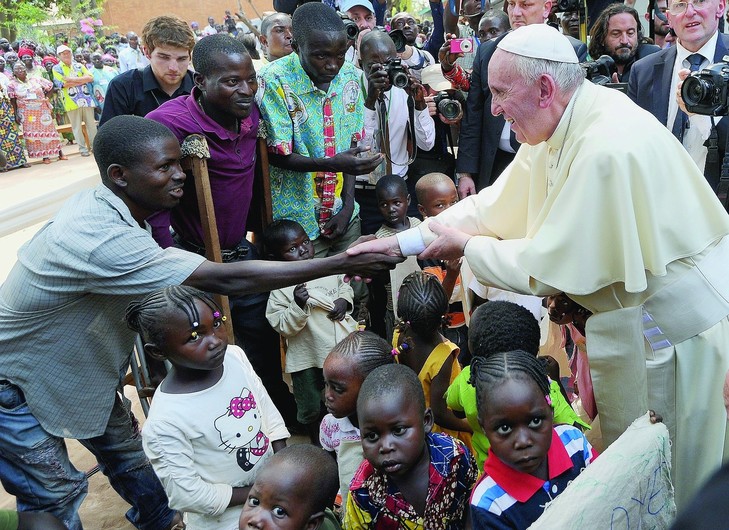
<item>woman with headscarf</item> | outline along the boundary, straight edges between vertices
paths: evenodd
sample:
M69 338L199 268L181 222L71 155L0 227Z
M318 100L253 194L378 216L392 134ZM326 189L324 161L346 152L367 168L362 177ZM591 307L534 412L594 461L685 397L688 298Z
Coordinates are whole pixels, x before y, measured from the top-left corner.
M12 105L15 110L17 123L22 125L28 153L31 158L42 158L44 164L51 164L50 157L57 155L59 160L67 160L61 149L61 139L57 131L53 118L53 108L46 94L52 91L54 85L42 77L30 77L27 73L26 65L19 61L15 65L13 70L14 79L9 82L8 94Z
M5 162L0 168L0 172L4 172L10 169L18 167L30 167L27 163L25 152L25 144L19 133L15 118L15 114L8 94L8 87L9 81L7 77L0 75L0 151L5 155Z

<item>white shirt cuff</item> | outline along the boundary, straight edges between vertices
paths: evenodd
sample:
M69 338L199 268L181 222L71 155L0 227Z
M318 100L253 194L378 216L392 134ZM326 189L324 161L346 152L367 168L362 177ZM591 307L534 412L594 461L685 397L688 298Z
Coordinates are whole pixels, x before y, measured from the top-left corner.
M419 229L416 227L396 234L400 249L403 256L417 255L424 251L426 247L425 243Z

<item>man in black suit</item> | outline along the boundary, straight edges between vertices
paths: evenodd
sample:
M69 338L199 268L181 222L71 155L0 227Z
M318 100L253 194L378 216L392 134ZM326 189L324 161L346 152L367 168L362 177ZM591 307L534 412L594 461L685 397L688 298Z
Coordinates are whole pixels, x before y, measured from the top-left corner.
M678 92L681 81L692 70L698 70L712 63L720 61L729 53L729 37L719 32L718 27L725 8L725 0L700 0L692 2L681 0L670 0L668 7L667 17L677 37L676 45L640 60L633 66L629 81L628 95L636 103L653 114L659 121L668 127L683 144L699 167L704 170L710 185L715 189L718 182L718 166L721 162L726 144L727 120L722 118L717 124L719 156L718 161L710 165L706 165L707 151L706 143L712 128L709 116L683 114L679 106Z
M519 145L510 132L510 126L501 115L495 117L491 113L491 95L488 85L488 64L502 36L479 46L474 62L466 108L465 116L461 126L457 164L456 168L459 194L462 198L490 185L507 165L511 162ZM507 0L507 12L512 30L531 24L544 23L550 12L553 0ZM569 37L580 63L585 60L587 53L587 46L579 40Z

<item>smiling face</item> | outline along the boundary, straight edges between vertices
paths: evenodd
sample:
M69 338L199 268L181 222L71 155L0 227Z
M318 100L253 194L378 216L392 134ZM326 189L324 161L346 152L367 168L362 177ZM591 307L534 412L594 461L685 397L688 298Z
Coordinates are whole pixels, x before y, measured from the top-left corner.
M365 378L356 369L356 362L353 357L346 357L331 353L326 359L323 366L323 372L325 384L325 405L328 411L336 418L342 418L356 415L356 406L360 388Z
M677 0L669 1L667 16L671 27L675 31L680 43L688 50L696 53L702 46L708 42L717 30L719 19L723 16L725 7L725 0L705 0L699 8L694 3L689 2L685 11L677 14L671 12L672 5L677 3Z
M429 408L423 413L417 400L407 398L401 390L394 389L379 397L360 404L357 408L364 456L376 469L396 478L404 476L415 467L430 461L425 436L432 429L433 417Z
M156 345L162 355L176 367L185 369L207 371L220 367L223 363L226 349L228 344L227 333L223 324L222 316L215 317L213 310L203 300L195 299L195 307L199 316L199 322L191 322L187 314L180 310L171 310L166 316L162 344Z
M507 5L507 13L509 17L511 28L515 30L520 27L527 25L539 23L544 23L550 12L552 4L552 0L508 0Z
M489 85L492 95L491 111L494 116L502 115L511 124L511 128L519 142L535 145L549 138L554 128L547 132L547 128L542 118L543 113L540 107L540 90L539 83L526 83L520 77L511 63L514 56L497 48L489 65Z
M140 146L139 153L134 166L126 167L118 165L111 165L107 172L107 180L111 180L120 190L123 199L135 215L135 219L143 219L157 211L170 209L178 205L183 195L183 187L185 180L185 175L180 166L181 153L179 143L173 135L153 139L146 145Z
M347 37L345 31L314 31L305 42L298 43L298 52L301 64L314 85L324 91L328 90L329 84L338 74L343 65L348 46Z
M316 525L316 521L312 521L309 513L311 509L307 500L306 486L312 479L298 466L293 466L288 463L279 461L273 461L266 464L259 473L251 489L247 500L243 507L239 521L239 528L243 530L253 529L262 530L307 530L312 528Z
M619 13L611 16L608 22L607 34L605 40L605 46L608 54L619 64L626 64L634 58L638 50L638 32L637 23L634 17L629 13Z
M271 249L273 255L278 259L284 261L298 261L314 259L314 246L310 239L304 230L300 227L294 227L287 231L285 239L281 244Z
M479 409L479 422L491 445L491 450L503 463L516 470L546 480L548 476L547 469L547 454L551 445L553 425L553 411L534 381L525 376L518 378L510 378L502 381L488 393L488 397Z

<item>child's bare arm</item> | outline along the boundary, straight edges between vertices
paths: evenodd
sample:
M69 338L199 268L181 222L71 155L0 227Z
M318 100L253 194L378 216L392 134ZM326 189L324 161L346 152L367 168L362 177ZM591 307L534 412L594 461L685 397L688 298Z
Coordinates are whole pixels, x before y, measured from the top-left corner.
M456 417L452 410L447 407L445 396L450 384L450 377L454 360L453 356L449 356L449 358L445 361L438 374L432 379L431 384L430 401L429 405L433 412L435 423L442 428L471 433L472 431L466 420Z
M229 503L228 507L241 505L246 502L251 486L247 486L243 487L234 487L230 502Z
M446 274L442 282L442 285L446 294L446 297L450 300L460 273L462 257L461 259L451 260L445 260L446 268Z

